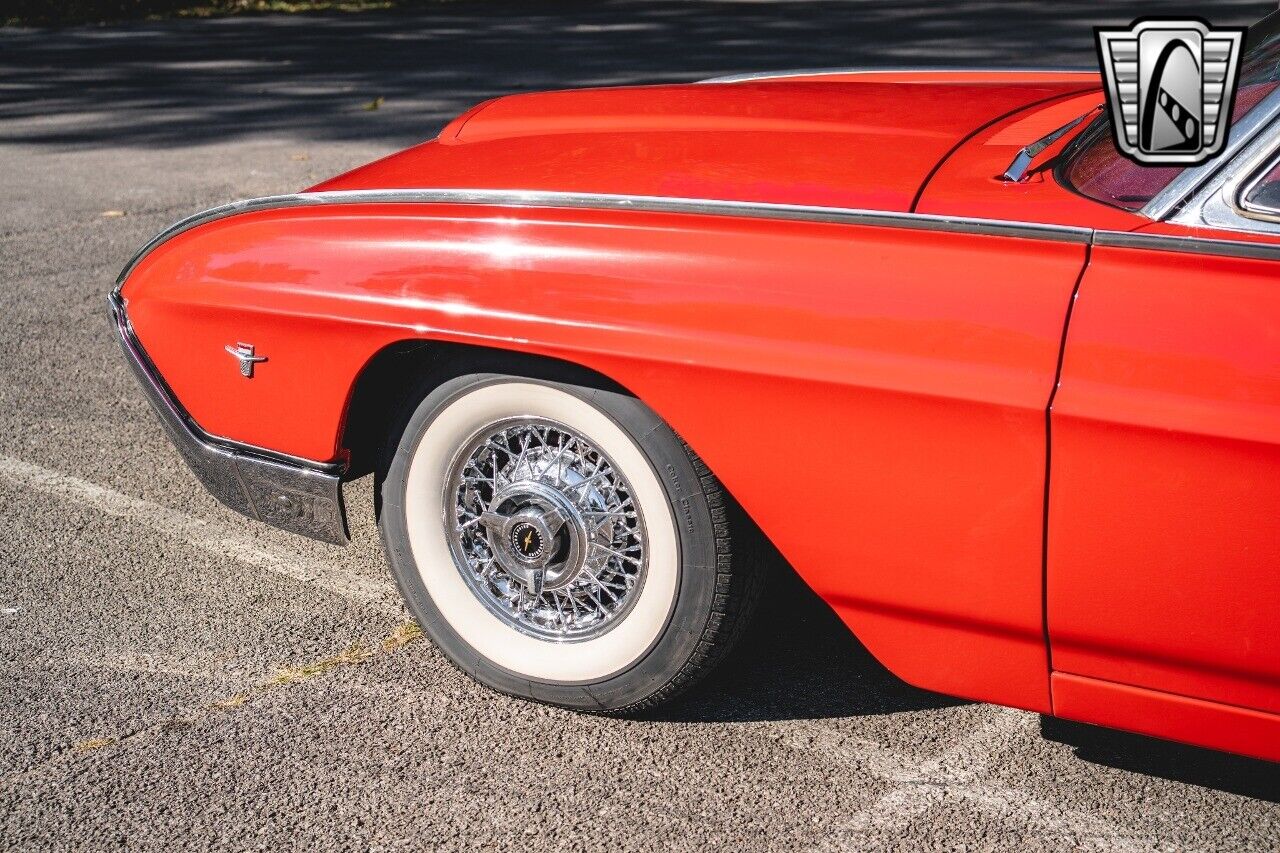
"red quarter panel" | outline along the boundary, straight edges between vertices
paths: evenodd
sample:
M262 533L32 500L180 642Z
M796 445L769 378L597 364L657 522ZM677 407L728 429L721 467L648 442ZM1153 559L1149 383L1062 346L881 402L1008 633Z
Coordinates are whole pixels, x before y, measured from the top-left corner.
M1065 312L1085 255L1082 244L862 226L631 212L500 209L439 205L307 207L247 214L184 233L153 252L123 290L139 337L184 404L207 430L239 440L315 459L333 458L348 390L367 359L392 341L418 338L480 343L569 359L609 375L644 399L695 447L814 589L832 603L874 653L903 678L936 690L1038 710L1049 708L1040 597L1046 406L1053 383ZM251 341L268 360L246 381L222 346Z

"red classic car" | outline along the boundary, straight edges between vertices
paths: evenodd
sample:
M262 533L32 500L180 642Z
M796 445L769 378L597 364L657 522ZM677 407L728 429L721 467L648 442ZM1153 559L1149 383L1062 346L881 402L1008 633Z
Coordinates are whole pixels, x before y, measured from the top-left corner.
M186 461L217 498L250 517L332 543L347 541L341 482L372 472L389 564L414 616L454 664L501 692L595 712L637 712L676 696L716 665L757 607L765 536L888 669L912 684L943 692L1280 761L1280 38L1275 14L1250 31L1230 138L1220 158L1196 167L1139 167L1116 152L1097 74L1077 72L811 71L662 85L516 95L483 103L447 125L437 138L293 195L238 202L191 217L158 236L127 265L112 296L113 316L128 359Z

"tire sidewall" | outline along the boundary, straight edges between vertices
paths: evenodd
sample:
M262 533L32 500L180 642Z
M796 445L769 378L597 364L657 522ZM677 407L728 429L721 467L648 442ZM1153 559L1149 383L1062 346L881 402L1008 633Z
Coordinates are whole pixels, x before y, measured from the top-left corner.
M427 395L408 418L381 485L380 529L394 578L413 616L455 665L483 683L504 693L582 710L618 712L644 702L672 682L688 662L698 654L703 632L712 614L716 591L717 564L716 529L705 493L680 440L661 419L636 398L610 391L492 373L464 375L444 382ZM662 488L675 530L678 562L676 592L665 624L647 650L623 669L594 681L566 682L537 679L512 671L479 653L444 617L425 585L412 550L405 507L409 473L420 441L439 414L460 398L483 387L509 382L545 385L578 398L609 418L639 449ZM555 654L555 643L547 642L547 654ZM512 414L519 414L514 400Z

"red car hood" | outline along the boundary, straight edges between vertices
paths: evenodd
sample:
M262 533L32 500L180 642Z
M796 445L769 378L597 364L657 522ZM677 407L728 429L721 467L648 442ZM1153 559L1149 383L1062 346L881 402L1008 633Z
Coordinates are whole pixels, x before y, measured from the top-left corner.
M541 190L733 200L908 211L923 183L949 152L978 129L1024 107L1096 88L1087 75L994 75L984 79L971 73L952 77L880 74L815 81L804 78L741 83L596 89L510 96L483 104L451 123L436 139L321 184L312 190L431 188Z

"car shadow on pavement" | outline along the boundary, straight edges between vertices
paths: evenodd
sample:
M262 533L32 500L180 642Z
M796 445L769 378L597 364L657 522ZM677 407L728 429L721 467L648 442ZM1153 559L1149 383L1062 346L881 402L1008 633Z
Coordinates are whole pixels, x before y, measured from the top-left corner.
M910 686L886 670L854 636L834 612L777 557L757 614L737 647L708 683L661 714L663 719L705 722L736 722L864 716L956 706L966 702Z
M762 618L754 619L740 645L708 684L660 713L659 719L688 722L747 722L854 717L953 707L970 703L910 686L885 669L847 628L832 610L800 580L778 555L761 604ZM1280 802L1280 765L1124 732L1041 716L1041 735L1047 740L1069 746L1079 761L1273 802Z
M1150 0L1100 4L1091 0L971 2L938 5L930 0L844 0L840 2L724 2L720 0L551 0L534 4L509 0L457 0L418 8L356 14L249 15L211 20L143 21L105 27L0 30L0 115L13 141L72 147L116 146L181 147L267 134L287 134L316 145L328 140L380 140L396 146L428 138L452 117L480 101L507 93L567 87L679 82L736 72L824 66L1096 67L1092 26L1127 23L1139 14L1203 12L1203 0ZM1212 11L1214 24L1251 23L1275 6L1258 0L1217 0Z
M1071 746L1077 758L1090 763L1273 802L1280 802L1280 764L1185 745L1162 740L1049 717L1041 717L1041 731L1044 738Z

